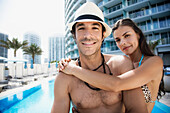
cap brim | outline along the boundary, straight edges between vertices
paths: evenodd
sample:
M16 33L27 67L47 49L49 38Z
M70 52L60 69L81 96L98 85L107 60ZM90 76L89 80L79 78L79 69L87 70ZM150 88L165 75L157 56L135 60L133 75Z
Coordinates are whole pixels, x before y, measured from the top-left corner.
M99 22L105 27L106 31L104 34L104 38L108 37L111 33L112 31L112 29L104 22L94 20L90 19L83 19L85 20L80 20L69 23L68 26L70 30L71 31L74 24L78 22Z

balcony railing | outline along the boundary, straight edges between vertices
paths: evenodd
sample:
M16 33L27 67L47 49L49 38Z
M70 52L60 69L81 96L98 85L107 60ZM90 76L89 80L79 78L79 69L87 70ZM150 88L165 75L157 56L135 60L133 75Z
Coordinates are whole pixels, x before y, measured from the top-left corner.
M153 14L156 13L161 12L167 10L169 10L170 8L170 7L167 6L170 6L170 3L167 4L165 4L158 6L153 7L150 9L146 8L146 9L134 12L129 14L130 19L131 18L135 18L148 15L151 13ZM149 10L151 10L151 11L149 14Z
M98 6L102 6L103 5L103 1L102 0L99 4L98 2Z
M138 3L146 0L129 0L128 2L128 6L133 4Z
M119 4L115 6L108 9L104 12L104 14L108 14L117 10L121 9L122 8L122 4Z

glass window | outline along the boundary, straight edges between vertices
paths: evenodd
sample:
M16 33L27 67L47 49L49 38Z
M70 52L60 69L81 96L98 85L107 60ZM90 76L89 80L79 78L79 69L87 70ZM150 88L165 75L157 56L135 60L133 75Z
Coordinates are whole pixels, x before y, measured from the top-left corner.
M149 8L146 8L145 11L145 15L149 15Z
M150 40L153 40L152 34L150 34L146 37Z
M170 27L170 16L168 17L167 18L167 23L168 25L166 26Z
M166 27L166 22L165 18L160 18L162 19L159 19L160 28Z
M165 3L165 9L170 9L170 3L166 2Z
M142 9L140 12L140 16L144 16L144 10L146 9Z
M154 29L157 29L158 27L158 23L157 19L154 19L153 21L153 25Z
M161 33L162 44L168 44L168 37L167 33Z
M141 27L142 31L146 31L146 22L141 22Z
M113 7L112 10L115 11L116 9L116 7Z
M167 34L169 34L168 39L168 44L170 44L170 32Z
M148 30L151 30L151 22L149 21L147 21L147 24Z
M155 38L156 40L160 39L159 34L158 32L156 35L155 33Z
M158 12L162 11L166 8L164 8L164 4L162 3L157 5L159 6L156 8L158 8Z
M153 5L151 9L152 11L152 13L156 13L157 12L156 9L156 5Z

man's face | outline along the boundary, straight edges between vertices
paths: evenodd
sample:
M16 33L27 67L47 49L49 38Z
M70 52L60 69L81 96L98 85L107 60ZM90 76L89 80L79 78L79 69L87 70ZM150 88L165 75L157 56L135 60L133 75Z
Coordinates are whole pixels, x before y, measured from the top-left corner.
M79 50L79 54L86 55L91 55L95 54L95 53L100 51L100 48L103 40L102 31L102 25L98 22L79 22L77 23L76 24L75 29L76 33L75 31L75 37L77 45Z

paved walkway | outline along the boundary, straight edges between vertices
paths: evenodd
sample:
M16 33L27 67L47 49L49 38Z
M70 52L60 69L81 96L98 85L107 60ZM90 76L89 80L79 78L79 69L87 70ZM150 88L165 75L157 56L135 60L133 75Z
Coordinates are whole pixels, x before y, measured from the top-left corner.
M160 100L160 102L170 107L170 92L166 92L166 93Z

